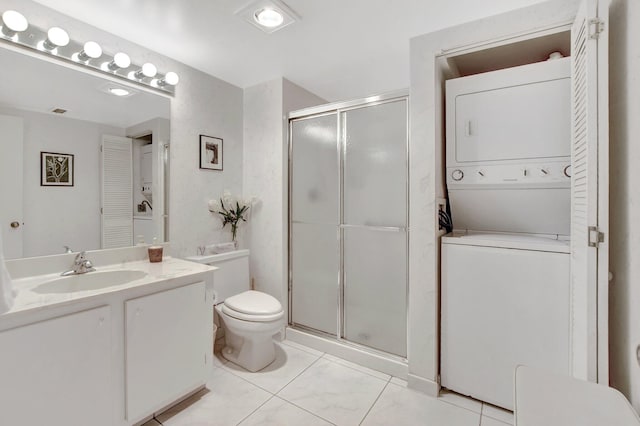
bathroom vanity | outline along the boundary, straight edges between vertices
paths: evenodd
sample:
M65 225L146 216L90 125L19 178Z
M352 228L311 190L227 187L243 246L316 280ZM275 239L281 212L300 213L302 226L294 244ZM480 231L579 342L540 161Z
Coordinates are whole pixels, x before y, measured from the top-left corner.
M212 356L213 267L170 258L152 265L146 258L146 246L86 253L98 270L84 275L61 278L60 274L72 261L74 254L20 260L6 262L19 294L12 310L0 316L0 406L3 424L20 425L48 424L81 425L132 425L140 423L204 385Z

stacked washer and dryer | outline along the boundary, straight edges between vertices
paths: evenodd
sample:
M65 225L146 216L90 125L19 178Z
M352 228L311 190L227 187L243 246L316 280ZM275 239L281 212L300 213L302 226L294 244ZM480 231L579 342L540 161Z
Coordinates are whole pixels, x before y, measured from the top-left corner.
M441 386L508 409L513 409L513 377L515 366L522 364L564 374L569 374L570 336L570 247L569 242L571 209L570 184L571 169L570 146L570 58L564 58L449 80L446 86L447 137L446 144L446 179L454 231L442 238L441 265Z

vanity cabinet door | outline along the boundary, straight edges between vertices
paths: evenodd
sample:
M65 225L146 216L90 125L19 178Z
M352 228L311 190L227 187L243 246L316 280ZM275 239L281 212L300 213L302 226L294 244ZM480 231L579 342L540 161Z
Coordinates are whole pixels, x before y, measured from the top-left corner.
M126 363L126 410L128 423L138 421L171 403L205 383L206 379L206 360L207 344L210 340L207 335L207 324L211 317L208 313L212 308L206 304L204 281L186 286L126 301L125 306L125 320L126 332L125 341Z
M111 358L111 328L110 308L105 306L44 321L0 332L0 424L16 426L45 425L85 426L90 425L111 425L113 409L111 390L112 365Z

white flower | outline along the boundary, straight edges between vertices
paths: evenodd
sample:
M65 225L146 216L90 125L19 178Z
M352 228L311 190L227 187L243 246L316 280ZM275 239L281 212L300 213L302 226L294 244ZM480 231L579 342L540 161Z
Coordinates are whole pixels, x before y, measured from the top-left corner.
M249 216L249 212L252 204L258 199L255 197L251 197L248 199L242 199L239 197L233 197L229 190L225 190L220 200L215 199L208 201L208 208L211 213L215 213L219 215L223 223L223 227L230 223L232 230L232 237L235 242L238 228L241 222L246 222Z
M214 199L213 199L208 202L208 208L210 212L212 212L217 213L220 209L220 205L218 201Z
M251 207L252 206L258 202L259 200L258 198L252 195L242 201L243 205L247 205Z

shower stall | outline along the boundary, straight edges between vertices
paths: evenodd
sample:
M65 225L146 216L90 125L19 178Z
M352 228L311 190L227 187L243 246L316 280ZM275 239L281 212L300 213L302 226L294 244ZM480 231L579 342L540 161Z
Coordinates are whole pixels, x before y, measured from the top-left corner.
M293 328L368 350L405 358L407 353L408 228L408 99L406 93L397 93L341 103L335 103L293 112L289 116L289 321Z

